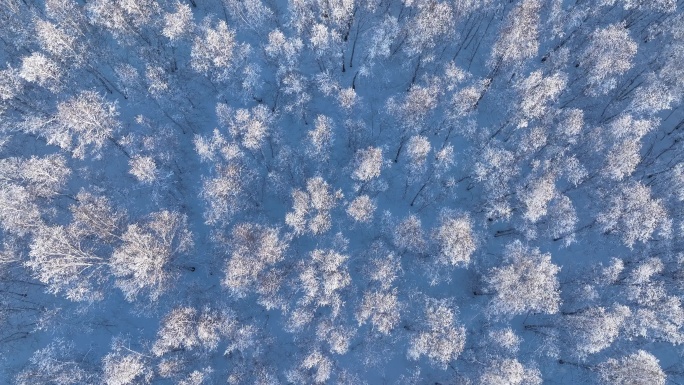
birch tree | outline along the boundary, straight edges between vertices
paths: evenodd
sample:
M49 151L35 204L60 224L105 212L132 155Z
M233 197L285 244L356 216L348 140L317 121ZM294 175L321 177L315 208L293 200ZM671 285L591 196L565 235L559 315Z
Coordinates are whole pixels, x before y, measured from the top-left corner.
M283 260L288 246L287 240L280 235L278 229L266 227L256 224L247 223L235 225L232 231L232 236L230 244L232 249L230 258L226 264L223 284L228 287L232 294L238 297L243 297L251 290L262 292L266 290L265 294L278 291L278 288L262 287L262 282L268 282L268 273L275 265Z
M460 215L447 212L443 212L440 217L440 225L435 231L433 237L437 240L440 249L439 260L443 264L467 266L470 262L471 258L477 247L475 237L473 233L471 219L466 215Z
M143 295L147 296L151 301L155 301L172 287L179 273L181 266L179 259L181 255L191 250L193 246L192 234L187 227L187 217L177 212L161 211L150 214L148 219L143 222L130 225L122 236L123 245L116 249L111 259L112 272L116 278L116 284L123 292L128 301L133 301Z
M498 38L493 47L491 57L494 64L500 63L509 64L518 64L537 55L538 51L539 43L538 39L540 18L539 14L542 4L539 0L523 0L513 8L507 16Z
M668 215L661 200L652 198L650 188L640 183L630 183L624 185L616 194L609 197L606 209L599 214L597 220L605 233L616 233L621 237L624 244L631 248L638 242L645 243L659 230L664 236L669 236L671 230Z
M457 359L464 350L466 334L464 327L456 324L456 309L443 300L428 300L425 311L424 324L419 324L419 331L411 340L408 352L408 357L413 360L417 360L420 356L425 355L431 362L437 366L445 369L450 362Z
M614 88L617 84L615 77L628 71L632 66L632 60L636 54L638 45L629 35L629 30L625 28L625 24L617 23L596 30L592 33L590 44L584 52L582 62L587 67L589 92L593 94L604 94Z
M538 249L525 246L519 241L515 241L506 246L504 254L504 262L502 266L493 268L484 279L490 288L495 292L489 310L495 315L513 316L530 312L553 314L559 312L560 302L560 290L557 275L561 268L552 263L550 254L542 254Z
M93 91L83 91L76 96L59 104L55 118L55 126L49 129L46 134L49 143L57 145L73 153L74 157L83 159L88 152L98 155L99 151L108 140L112 140L114 135L121 127L118 118L119 114L116 103L108 101L102 96Z
M76 226L44 226L37 232L31 245L30 258L26 265L33 271L36 278L47 285L49 291L53 293L64 293L67 298L76 301L95 301L103 298L102 285L107 280L108 258L98 254L95 246L87 242Z
M598 370L600 378L605 384L614 385L624 385L628 384L639 385L665 385L667 377L661 368L656 357L646 351L640 350L636 352L618 359L611 358L599 365Z

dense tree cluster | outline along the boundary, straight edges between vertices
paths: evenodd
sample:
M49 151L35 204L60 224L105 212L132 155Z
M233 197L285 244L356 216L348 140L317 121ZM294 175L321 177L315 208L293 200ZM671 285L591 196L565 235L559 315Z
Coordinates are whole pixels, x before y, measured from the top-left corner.
M6 384L365 384L520 384L562 383L661 384L683 382L684 304L684 109L684 2L675 0L481 0L5 0L0 3L0 379Z

